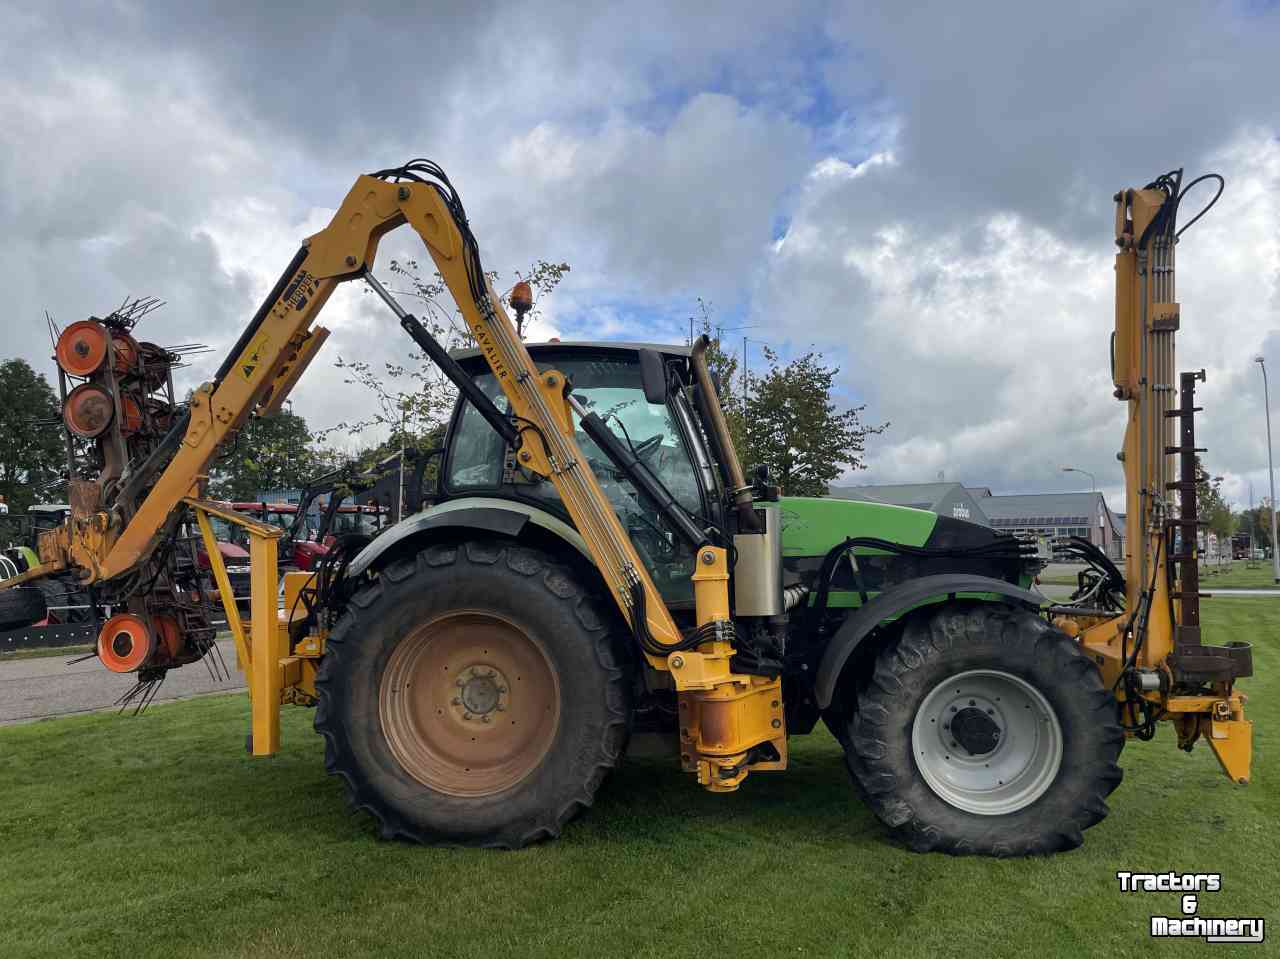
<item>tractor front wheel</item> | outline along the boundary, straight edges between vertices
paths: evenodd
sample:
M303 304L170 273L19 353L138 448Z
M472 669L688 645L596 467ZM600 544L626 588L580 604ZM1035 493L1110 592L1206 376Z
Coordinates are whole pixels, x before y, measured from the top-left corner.
M319 700L315 726L326 740L326 769L345 780L352 803L374 815L385 838L516 848L543 837L556 837L566 820L591 803L606 773L620 761L629 727L629 685L612 620L569 571L542 553L497 540L435 546L383 569L375 583L358 593L328 642L317 684Z
M858 695L845 745L849 771L881 820L914 850L1005 856L1047 853L1079 846L1082 830L1100 821L1108 812L1104 799L1119 784L1122 773L1116 762L1124 741L1112 696L1104 689L1097 669L1072 639L1030 611L981 602L917 611L878 656L871 679Z

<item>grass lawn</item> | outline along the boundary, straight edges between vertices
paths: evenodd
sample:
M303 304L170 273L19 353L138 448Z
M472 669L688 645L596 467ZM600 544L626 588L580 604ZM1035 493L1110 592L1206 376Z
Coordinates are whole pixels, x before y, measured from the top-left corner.
M1122 757L1127 779L1112 798L1112 816L1087 833L1084 848L1048 859L999 861L912 854L891 844L871 814L853 797L836 743L825 733L795 739L791 771L752 776L736 795L707 795L670 763L631 762L602 788L595 807L555 842L513 853L416 847L378 841L365 817L347 812L339 783L322 773L322 748L306 709L287 710L282 755L254 762L242 752L248 702L239 694L153 708L137 720L95 715L0 729L0 956L266 956L672 956L692 955L1107 956L1145 950L1149 914L1178 915L1178 894L1120 894L1115 870L1224 872L1224 889L1201 898L1204 916L1261 915L1276 924L1280 760L1268 745L1280 732L1280 601L1225 598L1204 604L1210 640L1248 637L1257 643L1250 715L1257 724L1253 785L1229 784L1203 742L1189 756L1174 749L1172 731L1163 725L1154 744L1131 743ZM1190 945L1172 949L1181 956L1206 949Z
M26 659L64 657L71 658L93 652L96 647L89 645L78 645L76 646L50 647L40 647L0 652L0 663Z
M1255 588L1280 589L1275 582L1271 561L1256 561L1250 569L1244 560L1238 560L1220 567L1215 564L1201 569L1201 587L1208 592L1214 588ZM1040 576L1040 582L1045 585L1077 586L1076 570L1084 567L1073 567L1070 572L1060 572L1064 567L1056 564L1051 574Z

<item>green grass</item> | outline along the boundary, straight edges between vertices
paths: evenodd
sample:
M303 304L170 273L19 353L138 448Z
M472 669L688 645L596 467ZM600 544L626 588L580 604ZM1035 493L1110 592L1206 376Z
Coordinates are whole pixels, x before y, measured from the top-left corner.
M1223 567L1211 566L1201 572L1201 581L1202 589L1208 590L1212 588L1256 588L1279 589L1275 581L1273 566L1270 560L1253 562L1252 569L1245 561L1241 560Z
M1201 569L1201 585L1203 590L1208 591L1214 588L1256 588L1279 589L1274 579L1273 568L1270 561L1256 561L1251 569L1243 559L1220 567L1215 564ZM1077 586L1076 573L1072 572L1065 574L1041 575L1040 579L1041 585Z
M50 647L39 647L0 652L0 662L40 658L66 657L71 658L93 652L95 647L91 645L78 645L76 646Z
M156 708L137 719L78 717L0 729L0 953L6 957L347 956L674 956L694 955L1107 956L1145 950L1149 914L1178 914L1178 895L1121 895L1115 870L1223 871L1224 890L1204 897L1202 915L1263 915L1275 924L1275 864L1280 856L1280 763L1269 742L1280 733L1280 601L1238 598L1204 604L1212 639L1249 637L1257 643L1250 715L1257 723L1254 781L1247 789L1229 784L1203 743L1190 756L1176 751L1167 726L1153 744L1130 743L1122 757L1127 779L1112 798L1112 816L1087 833L1083 849L1046 859L999 861L913 854L893 845L849 787L838 747L826 733L795 739L791 771L751 776L736 795L707 795L671 764L631 762L605 784L593 809L558 840L514 853L417 847L378 841L367 818L347 812L340 784L323 774L321 745L306 709L287 710L282 754L254 762L241 749L248 711L243 696L213 697Z

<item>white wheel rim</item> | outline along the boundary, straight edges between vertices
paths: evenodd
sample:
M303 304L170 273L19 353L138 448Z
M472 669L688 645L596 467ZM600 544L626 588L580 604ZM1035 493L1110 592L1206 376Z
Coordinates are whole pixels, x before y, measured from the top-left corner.
M1050 703L1034 686L1020 677L1004 671L979 669L960 673L936 685L925 698L915 716L911 735L913 760L931 790L950 805L970 813L991 816L1007 815L1033 804L1049 789L1061 768L1063 745L1061 726Z

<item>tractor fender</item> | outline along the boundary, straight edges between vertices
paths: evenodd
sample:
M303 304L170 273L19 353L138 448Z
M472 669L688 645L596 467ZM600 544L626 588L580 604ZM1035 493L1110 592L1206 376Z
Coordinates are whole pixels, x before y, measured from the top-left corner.
M830 706L840 676L846 664L857 648L880 624L921 604L928 599L959 593L991 593L1018 604L1038 609L1045 599L1040 595L1000 579L961 573L950 573L922 577L894 587L881 593L850 615L838 629L824 650L814 681L815 700L820 708L825 709Z
M417 540L427 541L448 530L489 532L513 538L518 537L528 524L533 524L556 536L591 561L591 557L585 542L577 531L554 515L533 505L492 497L464 497L446 502L402 520L377 537L357 555L349 567L348 575L355 577L378 564L382 557L399 552L398 546Z

